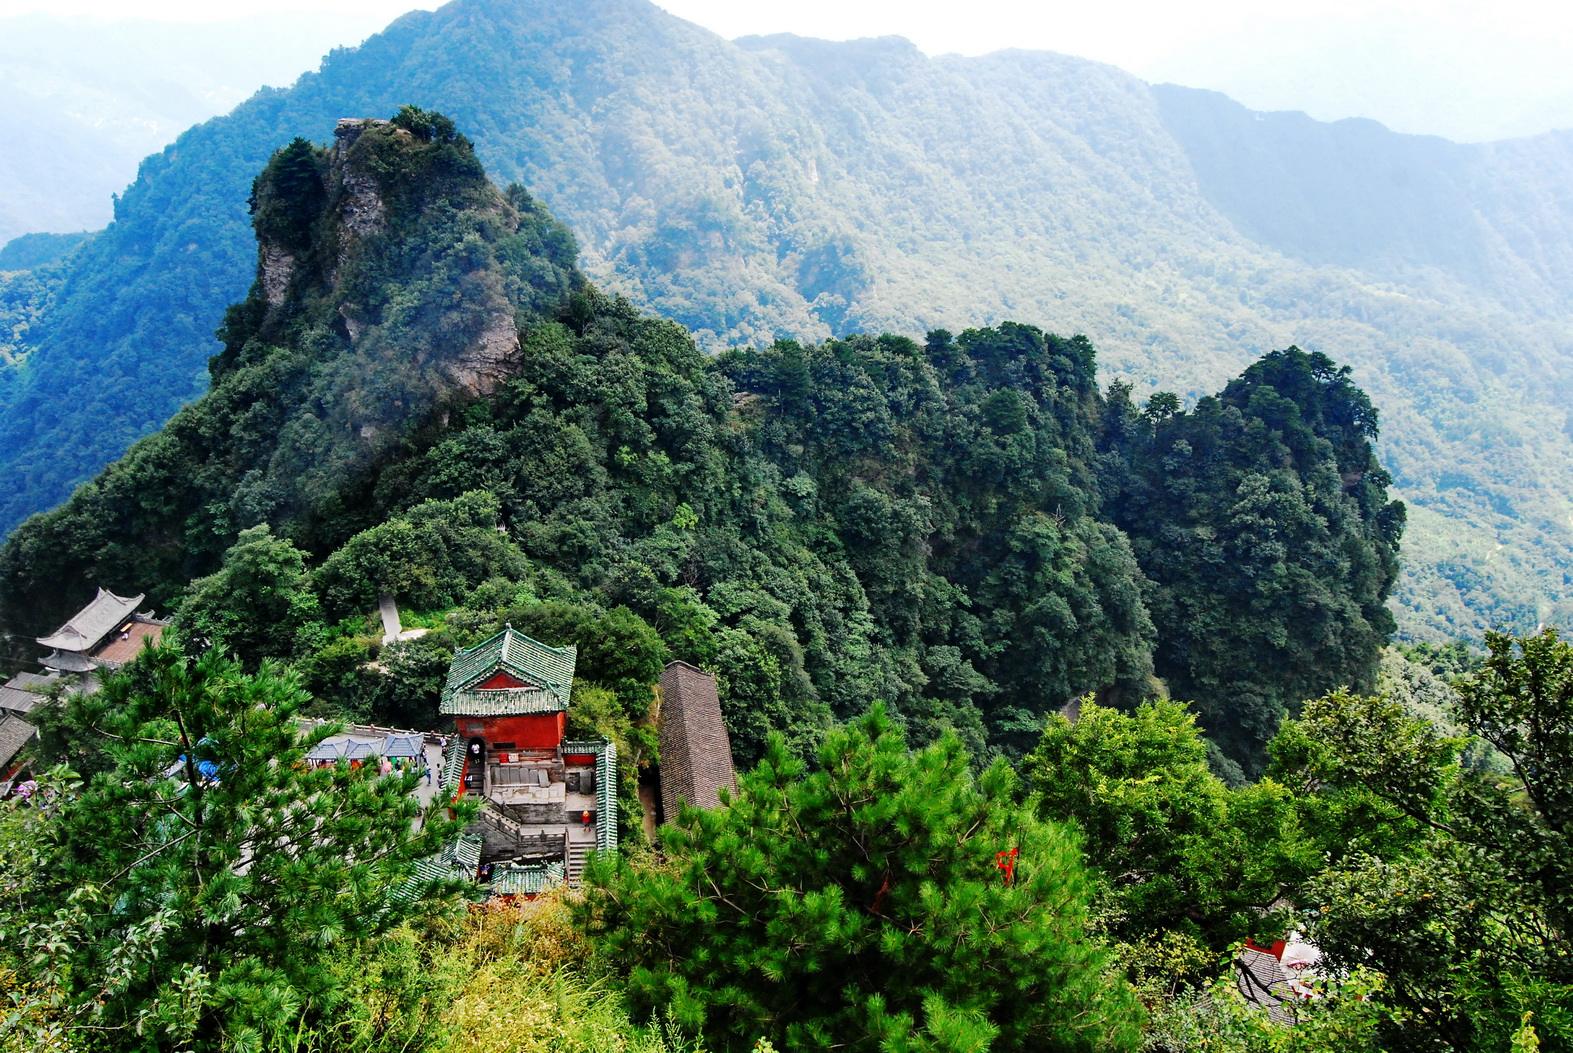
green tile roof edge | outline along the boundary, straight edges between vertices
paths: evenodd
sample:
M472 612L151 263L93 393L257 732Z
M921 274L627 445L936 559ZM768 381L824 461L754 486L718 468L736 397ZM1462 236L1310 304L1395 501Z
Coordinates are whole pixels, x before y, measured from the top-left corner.
M458 790L463 758L464 747L463 740L456 735L450 740L442 769L440 785L443 790L451 793Z
M450 704L453 696L480 679L497 667L501 667L557 696L564 710L568 706L577 656L575 646L553 647L536 641L508 625L492 637L470 648L457 652L452 660L441 695L440 712L451 713Z
M560 750L563 755L576 754L593 754L596 758L596 788L598 820L596 834L596 851L615 851L619 844L616 778L617 780L618 758L615 744L604 740L566 740L561 743Z
M414 900L423 886L432 882L455 879L474 882L479 865L483 842L479 835L461 833L454 841L431 856L416 861L411 876L394 889L390 896L395 902L406 903Z
M565 869L562 862L554 861L546 863L529 865L499 865L494 867L489 888L490 896L509 895L529 895L538 894L565 882Z
M439 713L445 715L485 717L491 716L565 712L568 707L554 691L536 688L520 688L489 691L459 690L440 701Z
M615 744L607 742L597 758L596 770L598 811L599 819L596 836L598 851L616 851L619 843L618 832L619 822L616 787L618 758Z

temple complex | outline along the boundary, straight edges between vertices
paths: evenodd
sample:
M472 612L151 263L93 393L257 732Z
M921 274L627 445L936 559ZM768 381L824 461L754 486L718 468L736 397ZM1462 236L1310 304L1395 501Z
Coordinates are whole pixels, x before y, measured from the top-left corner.
M589 853L617 849L617 761L615 745L602 741L568 741L564 735L576 657L574 647L550 648L508 627L481 644L455 654L442 692L439 712L454 718L457 731L445 765L444 786L456 795L478 798L482 810L459 854L466 860L479 837L478 870L494 895L530 895L561 881L575 887Z
M146 596L122 597L100 588L89 603L48 636L37 638L37 642L50 650L38 661L46 672L42 675L21 671L0 686L0 797L4 797L26 769L24 747L36 736L36 728L26 719L46 695L58 688L67 692L96 690L98 670L112 670L136 657L147 640L156 644L169 622L155 618L151 611L136 611Z
M136 657L146 640L156 644L168 622L154 617L151 611L136 612L146 595L123 598L100 587L94 599L51 634L36 640L40 645L50 648L50 652L40 659L40 664L52 673L88 676L101 668L114 669Z

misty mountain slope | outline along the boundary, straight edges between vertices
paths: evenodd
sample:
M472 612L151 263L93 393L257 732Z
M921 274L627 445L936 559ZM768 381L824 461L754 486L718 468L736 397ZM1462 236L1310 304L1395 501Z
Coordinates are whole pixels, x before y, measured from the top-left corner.
M1251 239L1304 262L1348 265L1396 278L1421 278L1428 267L1490 293L1512 309L1564 314L1573 298L1573 192L1566 177L1573 168L1573 132L1554 133L1502 143L1468 146L1433 137L1396 134L1369 119L1319 123L1300 113L1256 113L1217 93L1162 84L1153 88L1165 127L1186 152L1206 199Z
M1046 53L931 59L894 38L836 44L779 37L727 42L639 0L557 5L529 0L459 0L434 13L411 13L357 49L339 50L288 91L264 91L228 116L200 125L148 162L120 203L115 224L73 257L64 285L27 334L29 355L0 417L0 466L18 485L0 501L0 527L50 504L201 390L221 308L245 291L254 258L244 212L251 177L277 142L320 133L342 114L390 112L405 101L447 112L469 130L492 177L526 183L577 234L584 269L595 281L690 327L709 347L882 329L915 334L1019 318L1096 340L1109 375L1191 396L1214 388L1263 351L1296 342L1346 361L1383 411L1383 456L1415 512L1399 599L1407 632L1434 635L1563 618L1570 612L1566 396L1570 393L1565 248L1503 218L1481 227L1501 250L1478 260L1405 221L1317 257L1309 233L1339 228L1336 193L1292 188L1268 166L1236 193L1217 176L1231 149L1261 152L1262 144L1200 130L1181 135L1163 94L1112 68ZM1458 149L1517 188L1498 197L1494 214L1563 209L1566 179L1557 149L1532 143ZM1298 150L1336 174L1340 146L1313 122ZM1468 199L1438 192L1436 227L1469 229ZM1274 200L1298 201L1299 225L1269 226Z
M65 15L27 14L0 18L0 134L0 243L28 232L59 232L101 227L111 217L111 197L122 190L147 152L159 149L196 122L235 106L264 83L282 83L314 65L324 47L366 35L362 19L317 11L306 21L292 14L264 13L215 21L179 24L130 18L107 22Z

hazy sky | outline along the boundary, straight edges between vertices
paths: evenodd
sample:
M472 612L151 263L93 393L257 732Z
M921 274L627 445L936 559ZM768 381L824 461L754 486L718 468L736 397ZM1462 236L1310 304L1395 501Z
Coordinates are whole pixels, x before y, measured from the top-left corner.
M1545 0L1281 0L1277 4L1254 0L950 0L658 0L662 7L725 36L785 31L836 39L887 34L906 36L927 52L975 54L1006 47L1048 49L1109 62L1145 78L1220 89L1256 109L1302 109L1322 119L1368 115L1402 131L1430 132L1468 140L1528 134L1573 124L1573 5ZM368 34L407 9L437 5L396 0L43 0L0 0L0 16L38 11L101 18L148 18L191 21L298 10L302 18L331 13Z

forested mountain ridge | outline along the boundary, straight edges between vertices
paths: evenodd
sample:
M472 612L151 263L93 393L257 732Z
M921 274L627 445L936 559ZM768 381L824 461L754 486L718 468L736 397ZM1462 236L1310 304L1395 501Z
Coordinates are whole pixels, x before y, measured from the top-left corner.
M324 698L348 707L370 658L353 625L385 593L416 611L445 612L445 632L421 639L418 658L440 671L467 634L502 617L581 645L597 682L651 654L677 656L718 672L736 750L751 760L777 730L806 750L828 723L881 700L922 740L954 728L980 752L1025 753L1047 714L1090 692L1126 706L1162 690L1154 675L1193 690L1209 729L1232 762L1256 771L1278 719L1305 698L1343 683L1370 684L1393 623L1387 609L1404 515L1373 452L1377 414L1343 368L1295 348L1273 353L1188 413L1171 393L1135 407L1127 384L1099 392L1093 344L1014 323L912 339L872 335L704 355L689 332L600 293L575 271L573 238L520 188L495 189L448 118L406 106L391 122L339 121L331 150L296 139L269 159L250 196L258 259L250 295L226 312L210 390L53 511L30 518L0 548L0 608L11 628L35 636L95 585L147 595L253 662L281 657L322 678ZM405 685L377 717L423 728L435 722L436 686ZM648 684L630 675L629 716L648 706ZM1250 639L1249 670L1230 648Z
M577 233L590 277L695 330L706 347L887 329L913 333L1028 317L1050 328L1091 334L1111 371L1143 393L1164 388L1194 397L1219 386L1263 351L1292 344L1332 353L1384 407L1383 455L1414 514L1399 598L1403 629L1418 635L1474 634L1486 625L1558 620L1568 609L1566 402L1569 386L1565 251L1515 220L1565 207L1559 139L1452 149L1471 159L1451 190L1425 195L1443 217L1428 228L1340 219L1343 206L1366 191L1357 172L1336 170L1347 128L1290 122L1279 138L1240 136L1233 116L1093 63L1043 53L929 59L898 39L832 44L784 37L727 42L636 0L564 6L499 0L460 0L434 13L412 13L358 49L338 51L290 90L264 93L149 159L107 231L72 258L59 290L25 337L30 361L1 393L0 464L18 484L0 511L5 523L51 503L202 389L219 313L251 280L245 188L274 145L297 135L318 137L343 113L390 112L405 101L443 108L473 134L482 160L501 179L521 179ZM1372 150L1408 179L1426 174L1428 142L1369 130ZM1451 212L1510 182L1520 188L1463 217ZM1293 137L1305 154L1290 181L1276 165ZM1318 245L1312 234L1357 231L1372 243ZM1269 223L1277 200L1294 201L1293 222ZM1253 171L1248 201L1223 175Z
M1321 123L1299 113L1255 113L1219 93L1159 84L1151 89L1166 128L1187 154L1205 198L1246 237L1302 262L1352 267L1391 280L1418 284L1454 282L1485 292L1512 311L1563 318L1573 297L1573 194L1556 174L1573 171L1573 130L1489 144L1463 145L1432 136L1397 135L1369 119Z
M46 620L71 602L63 592L98 574L145 582L154 597L166 603L190 579L211 569L240 529L266 521L308 544L320 537L340 539L373 522L365 490L378 470L454 399L489 393L518 363L517 320L554 311L578 283L573 237L520 192L497 192L451 124L341 122L333 150L321 150L298 138L271 159L251 195L257 239L257 275L249 296L224 314L224 348L209 364L216 386L53 513L38 517L13 534L7 550L30 586L9 592L12 613L25 595Z

